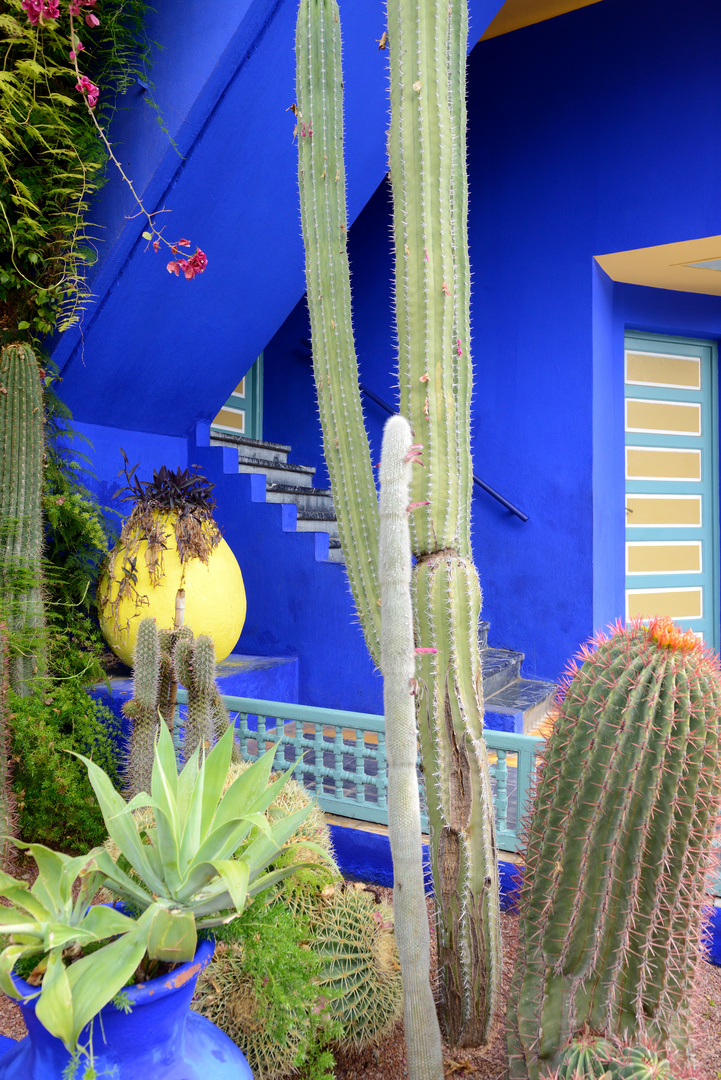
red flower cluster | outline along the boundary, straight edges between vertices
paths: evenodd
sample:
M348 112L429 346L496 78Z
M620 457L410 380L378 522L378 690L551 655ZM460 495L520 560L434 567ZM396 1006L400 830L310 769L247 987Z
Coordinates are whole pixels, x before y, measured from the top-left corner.
M190 280L195 276L202 273L207 266L208 262L207 256L198 247L193 256L189 259L171 260L167 265L168 272L173 273L178 276L180 271L182 271L186 279ZM183 246L189 242L186 241L177 241ZM174 245L172 250L177 250Z
M95 108L99 97L99 88L88 79L84 74L76 84L76 89L83 94L87 94L88 107L91 109Z
M22 0L22 7L26 12L30 23L35 26L42 18L53 19L58 19L60 14L59 7L59 0Z
M71 0L69 7L69 11L72 16L80 16L82 7L94 7L96 0ZM93 28L99 25L99 20L93 12L88 12L85 16L85 21L88 26Z
M667 617L660 617L653 620L648 627L647 635L662 648L677 649L684 651L690 651L697 648L701 648L701 643L692 630L683 631L683 629L674 623L672 619Z

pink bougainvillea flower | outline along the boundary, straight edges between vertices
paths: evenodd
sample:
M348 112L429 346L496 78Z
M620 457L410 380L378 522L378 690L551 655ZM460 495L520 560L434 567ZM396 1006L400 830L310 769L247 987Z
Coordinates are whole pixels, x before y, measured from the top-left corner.
M85 15L85 21L88 26L92 28L99 26L100 21L94 13L90 12Z
M180 247L189 247L191 242L187 239L182 238L177 241L177 246Z
M81 41L77 40L72 51L69 54L70 60L75 60L77 56L80 52L84 50L84 46Z
M90 109L95 108L99 97L99 88L83 75L76 84L76 89L81 93L87 96L87 101Z
M208 259L204 252L200 249L196 247L196 251L189 261L189 264L192 268L195 274L199 274L204 271L208 264Z
M172 260L167 263L166 269L171 273L175 273L176 276L178 276L179 270L179 265L177 261Z
M59 0L22 0L22 6L26 13L31 24L36 25L42 18L54 19L58 19L60 14L59 7Z
M195 254L189 259L171 260L166 267L169 272L174 273L178 276L181 270L187 280L191 280L198 274L202 273L206 268L208 261L207 257L200 249L196 249ZM172 249L177 251L177 247L173 244Z

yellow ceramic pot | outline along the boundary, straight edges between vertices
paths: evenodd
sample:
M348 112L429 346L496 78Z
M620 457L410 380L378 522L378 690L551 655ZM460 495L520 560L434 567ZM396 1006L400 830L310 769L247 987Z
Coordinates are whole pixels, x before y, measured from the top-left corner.
M121 542L111 553L108 572L101 576L97 591L99 620L104 635L112 651L128 666L132 666L138 626L142 619L155 616L159 629L173 629L177 592L182 588L185 592L184 624L192 629L195 636L205 634L212 637L218 663L229 654L239 638L246 617L246 596L240 567L232 551L223 539L214 547L206 565L198 558L188 558L181 564L176 545L173 513L158 516L165 538L159 561L148 555L148 543L144 540L133 542L132 549Z

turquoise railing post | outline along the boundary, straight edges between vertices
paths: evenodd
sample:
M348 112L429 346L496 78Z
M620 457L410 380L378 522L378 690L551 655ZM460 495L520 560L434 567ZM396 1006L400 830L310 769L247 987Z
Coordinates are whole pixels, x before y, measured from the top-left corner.
M383 824L388 822L385 723L382 715L350 712L223 695L223 701L235 726L243 759L254 760L270 745L277 742L293 747L291 760L301 761L296 770L296 778L316 794L321 809L336 815ZM543 750L544 738L485 729L485 739L490 754L497 757L490 770L495 781L494 803L497 844L500 851L514 852L520 849L519 832L528 807L529 797L535 774L537 756ZM423 776L419 773L423 831L428 832ZM178 714L174 730L179 738L183 725L183 717ZM178 692L178 704L186 704L185 690ZM333 767L326 766L326 753L333 759ZM278 760L280 765L285 749L279 749ZM255 730L249 719L256 716ZM513 755L517 765L508 764ZM366 770L366 761L375 763ZM346 770L346 762L354 767Z

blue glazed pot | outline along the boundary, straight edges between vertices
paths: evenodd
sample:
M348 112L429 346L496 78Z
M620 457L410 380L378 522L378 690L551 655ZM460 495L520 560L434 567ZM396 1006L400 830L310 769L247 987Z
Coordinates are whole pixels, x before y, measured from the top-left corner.
M100 1078L106 1069L115 1080L139 1080L142 1076L152 1080L253 1080L250 1068L240 1049L209 1020L189 1010L198 975L208 964L214 952L214 942L200 941L194 958L169 974L125 989L132 1011L127 1014L108 1004L94 1020L93 1033L95 1065ZM0 1080L60 1080L71 1057L62 1042L50 1034L37 1020L34 1002L20 1005L29 1034L0 1060ZM12 977L21 993L37 993L35 989L16 976ZM88 1041L87 1027L80 1036L81 1045ZM78 1070L78 1080L82 1080L83 1067Z

